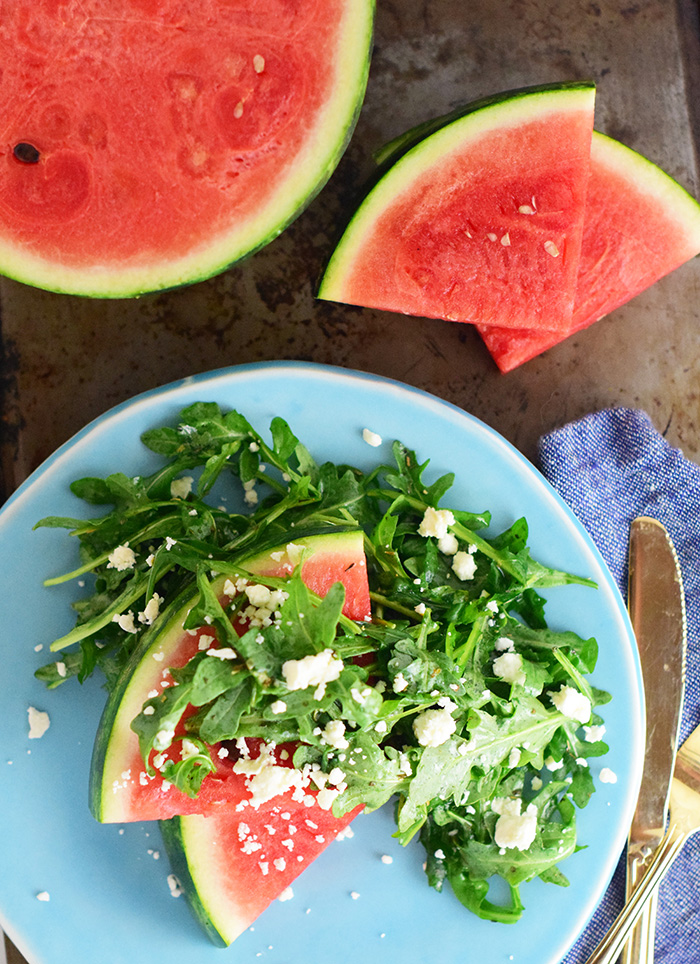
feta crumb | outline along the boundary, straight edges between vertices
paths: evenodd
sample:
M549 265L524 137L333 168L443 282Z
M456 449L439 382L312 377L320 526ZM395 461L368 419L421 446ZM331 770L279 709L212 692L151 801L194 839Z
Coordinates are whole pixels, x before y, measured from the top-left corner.
M353 900L357 900L360 896L359 892L353 891L349 894Z
M294 894L291 886L289 886L283 890L278 899L280 902L284 902L293 898Z
M409 686L408 682L405 678L401 672L398 672L394 678L393 685L394 691L398 693L403 691Z
M156 618L158 617L160 609L160 605L163 601L163 597L155 593L154 593L142 612L137 615L140 622L146 625L152 625Z
M495 828L494 838L497 846L507 849L527 850L535 839L537 828L537 807L531 803L523 814L521 808L522 801L518 799L496 798L491 803L492 808L499 816Z
M367 428L362 431L363 440L372 447L377 447L381 445L383 441L381 436Z
M282 700L276 700L271 704L270 709L273 714L277 715L281 714L285 712L287 708L287 704Z
M588 698L573 687L563 684L558 692L551 694L550 697L557 710L567 717L575 720L582 724L588 723L591 715L591 704Z
M302 690L314 685L319 687L320 693L316 698L320 700L325 690L325 684L338 679L343 668L343 661L335 656L329 647L317 654L308 655L299 660L286 660L282 666L282 671L288 690Z
M474 577L476 570L476 564L473 554L463 551L459 551L455 553L452 564L452 569L457 576L462 581L467 581Z
M424 746L439 746L445 743L456 729L456 723L447 707L440 709L429 709L419 714L413 721L413 729L418 742Z
M137 628L135 624L133 611L128 611L130 612L120 614L116 613L112 616L112 621L117 623L122 630L126 632L133 633L137 633Z
M136 556L133 550L126 544L118 546L109 554L107 568L113 568L119 571L125 571L133 568L136 561Z
M50 719L48 713L38 710L32 706L28 706L29 735L29 739L38 739L42 737L48 729L50 725Z
M425 511L423 518L418 529L419 536L427 537L434 537L440 539L447 535L449 526L454 524L455 521L453 513L449 510L438 510L432 507L428 507Z
M418 615L424 615L426 611L426 607L425 603L421 602L413 608Z
M207 650L206 655L223 660L235 659L237 655L234 649L230 647L222 647L220 648L214 648Z
M171 498L186 499L191 492L194 479L190 476L183 476L183 477L172 480L170 490Z
M517 653L507 651L493 661L493 670L496 676L508 683L513 684L522 684L525 680L525 674L523 670L523 659L521 655Z
M438 540L438 547L439 551L446 555L454 556L458 552L459 544L455 535L449 532Z
M182 895L183 890L179 880L174 874L169 874L167 878L167 883L172 897L176 898Z
M602 724L598 725L584 726L584 737L586 742L594 743L602 740L606 732L606 727Z
M507 651L512 652L514 649L514 642L512 639L505 637L499 637L496 641L494 645L494 649L498 652L503 652Z
M36 898L38 901L47 902L50 900L50 895L47 891L43 891L36 894Z
M321 741L337 749L345 749L349 747L349 743L345 736L345 725L343 721L339 720L332 720L327 723L322 732L321 737Z
M59 677L65 678L67 674L66 664L62 661L56 661L55 665L56 671Z
M603 767L600 772L599 776L601 783L614 784L617 782L617 777L616 773L607 767Z
M533 776L531 780L531 787L533 791L537 792L543 787L543 782L539 776Z
M341 791L336 788L324 788L318 792L316 800L321 809L330 810L334 801Z
M389 855L385 854L381 856L381 862L384 864L388 865L393 863L393 857Z

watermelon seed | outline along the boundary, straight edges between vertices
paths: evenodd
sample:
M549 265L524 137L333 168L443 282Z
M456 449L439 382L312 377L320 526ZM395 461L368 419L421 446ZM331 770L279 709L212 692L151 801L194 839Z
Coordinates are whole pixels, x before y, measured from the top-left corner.
M36 147L29 143L25 142L21 142L16 144L13 150L14 157L23 163L30 164L36 164L40 159L40 153Z
M510 246L511 242L510 237L508 232L501 237L501 244L504 246Z
M549 254L553 257L558 257L559 253L559 250L554 242L549 240L544 243L544 248L548 254Z
M256 54L253 59L253 64L255 72L259 74L263 72L265 68L265 60L263 56Z

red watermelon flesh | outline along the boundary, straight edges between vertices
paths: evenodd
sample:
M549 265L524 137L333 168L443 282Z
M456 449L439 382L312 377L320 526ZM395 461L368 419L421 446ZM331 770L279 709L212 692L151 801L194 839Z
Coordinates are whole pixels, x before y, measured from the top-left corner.
M553 86L514 93L444 125L420 141L389 168L358 209L330 260L319 289L320 298L426 317L564 332L570 325L581 243L595 91L591 85Z
M292 794L288 793L255 809L247 805L207 816L188 816L161 822L161 830L172 868L195 915L215 943L228 945L246 929L347 826L361 808L336 819L331 812L305 800L294 800Z
M31 3L15 0L0 22L0 52L4 52L0 92L0 271L38 286L84 294L118 297L185 283L213 274L274 238L323 184L337 163L353 126L364 89L370 43L373 0L200 0L47 0Z
M608 314L687 261L700 253L700 206L674 181L649 161L606 135L595 132L592 140L591 163L581 255L573 317L569 329L562 333L507 329L495 326L478 326L482 338L501 371L508 372Z
M234 773L235 754L231 755L226 747L215 746L212 753L218 769L206 777L196 798L191 798L157 774L151 777L145 770L136 734L131 728L131 722L140 712L146 699L173 683L168 667L184 666L201 648L216 647L215 631L208 627L186 632L181 626L193 602L189 598L167 621L164 628L144 653L139 653L136 665L129 667L122 685L111 694L96 738L90 777L90 807L99 822L124 822L166 819L179 814L208 813L227 810L249 795L239 774ZM351 531L298 539L291 559L296 560L301 549L302 577L308 586L322 596L334 582L342 582L346 588L345 616L359 620L369 619L371 615L362 531ZM248 561L249 570L259 575L283 576L289 573L290 559L289 547L281 547L279 553L265 554ZM174 746L164 752L164 758L180 750L177 740ZM221 576L216 584L219 593L226 580ZM236 628L243 633L248 627L244 620ZM181 725L175 736L183 735L185 727Z

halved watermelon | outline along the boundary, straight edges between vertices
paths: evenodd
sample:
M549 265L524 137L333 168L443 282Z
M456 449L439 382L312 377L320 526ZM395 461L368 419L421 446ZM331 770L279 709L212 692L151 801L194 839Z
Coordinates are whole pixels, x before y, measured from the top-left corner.
M131 725L147 698L173 681L167 668L182 666L199 650L202 637L212 638L215 634L208 626L191 633L183 629L183 623L197 596L189 591L170 604L152 628L147 632L108 699L96 736L91 766L89 798L91 812L99 822L122 822L164 819L180 814L209 813L227 809L250 796L228 757L214 754L218 770L205 778L197 797L193 799L160 777L147 774L140 754L138 738ZM347 590L343 612L352 619L363 620L371 617L363 534L361 530L348 530L295 539L295 551L287 546L241 561L243 568L260 575L287 576L299 549L303 551L301 576L306 584L320 596L334 583L342 582ZM214 590L223 595L224 576L213 583Z
M574 310L569 330L561 333L532 331L479 326L479 332L501 371L508 372L608 314L673 270L700 253L700 205L672 178L643 156L602 133L594 132L591 149L591 170L587 196L584 230Z
M475 103L429 132L391 164L357 210L330 259L319 288L319 298L416 315L515 328L562 331L570 327L582 235L594 107L595 86L584 82L523 89Z
M193 282L213 275L274 239L313 197L334 170L351 134L364 95L370 54L374 0L197 0L57 0L49 4L17 0L3 8L0 30L3 69L0 78L0 272L41 288L100 297L125 297Z
M288 793L256 809L247 807L236 813L235 809L208 816L184 816L161 822L160 828L173 871L196 918L215 944L226 946L236 939L347 826L361 808L356 809L337 819L330 811L295 799Z

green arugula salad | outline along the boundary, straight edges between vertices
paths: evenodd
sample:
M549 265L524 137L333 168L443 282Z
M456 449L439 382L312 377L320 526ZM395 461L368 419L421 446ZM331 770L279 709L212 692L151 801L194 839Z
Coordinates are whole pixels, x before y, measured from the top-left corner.
M55 658L36 672L50 689L75 677L81 684L98 669L109 692L118 687L143 636L156 632L173 599L192 598L183 629L195 633L207 627L213 642L170 671L175 684L147 697L132 721L146 768L179 742L188 749L160 760L161 775L193 800L218 763L214 747L227 746L234 757L245 739L267 746L293 745L293 767L328 774L336 817L363 805L366 812L388 804L395 809L397 839L405 845L418 838L425 848L428 884L441 891L447 881L461 903L482 918L509 923L522 916L521 884L534 878L566 886L560 862L577 850L576 809L585 806L595 788L587 760L608 752L598 708L610 698L588 681L597 659L597 641L547 627L543 591L574 583L596 589L591 580L541 565L529 554L527 520L520 518L494 535L488 511L473 511L450 503L451 474L427 482L428 464L398 440L392 443L393 462L364 471L349 465L318 463L284 420L275 417L264 437L239 413L202 401L182 410L176 424L145 431L142 440L161 463L154 473L136 478L120 473L73 482L72 492L95 508L91 519L48 517L37 525L68 529L79 545L80 563L72 572L46 580L49 585L76 579L82 590L75 627L51 645ZM303 583L298 564L289 575L252 576L245 561L279 546L291 547L330 533L361 533L372 612L362 619L344 614L345 588L336 582L322 598ZM255 602L268 618L244 621L252 584L260 587ZM495 875L504 881L511 898L497 902L488 893ZM222 598L221 579L232 588Z

